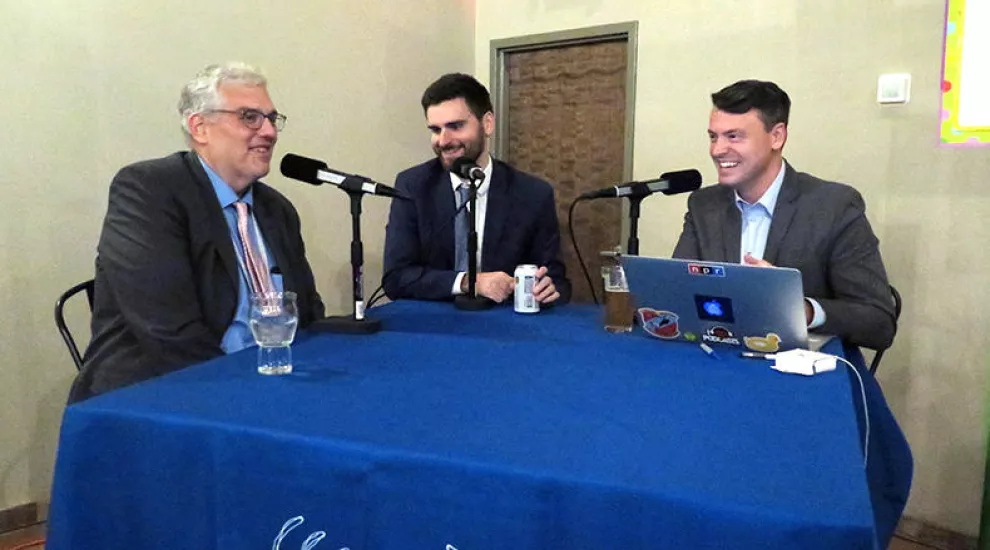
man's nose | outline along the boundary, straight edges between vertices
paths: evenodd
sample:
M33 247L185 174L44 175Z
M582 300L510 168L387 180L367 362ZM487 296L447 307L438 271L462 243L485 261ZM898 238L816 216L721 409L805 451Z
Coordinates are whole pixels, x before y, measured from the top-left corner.
M710 148L710 152L711 156L715 157L720 155L724 153L727 148L724 142L721 138L716 138L711 141Z
M438 145L443 146L450 142L450 135L448 129L441 129L438 135Z
M258 130L258 134L263 136L270 137L277 137L278 131L274 123L267 117L263 119L262 126Z

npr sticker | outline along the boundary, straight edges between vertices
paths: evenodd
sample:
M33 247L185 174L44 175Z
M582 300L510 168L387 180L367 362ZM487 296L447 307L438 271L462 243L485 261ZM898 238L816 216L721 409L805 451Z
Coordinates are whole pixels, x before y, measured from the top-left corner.
M643 329L652 336L663 339L674 339L680 336L678 321L678 317L675 313L667 311L653 309L644 307L637 310Z
M780 338L778 334L770 332L765 337L759 336L748 336L743 338L745 347L756 352L771 353L775 352L779 350Z
M740 341L729 329L720 326L716 326L707 329L705 334L702 335L702 340L705 342L740 346Z
M724 266L689 263L687 267L689 274L702 276L721 277L725 277Z

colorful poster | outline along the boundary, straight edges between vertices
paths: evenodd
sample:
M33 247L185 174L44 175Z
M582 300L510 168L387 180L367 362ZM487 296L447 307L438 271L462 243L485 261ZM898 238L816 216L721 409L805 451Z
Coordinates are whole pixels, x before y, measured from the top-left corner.
M947 0L942 87L941 132L941 144L949 146L969 146L990 145L990 52L990 0Z

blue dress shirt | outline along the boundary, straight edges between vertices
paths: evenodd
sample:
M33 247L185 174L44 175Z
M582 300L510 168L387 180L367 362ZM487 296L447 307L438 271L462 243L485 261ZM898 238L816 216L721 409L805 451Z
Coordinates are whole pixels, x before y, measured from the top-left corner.
M249 326L249 316L250 304L249 300L250 288L247 277L240 238L237 226L237 215L234 203L239 200L249 206L248 234L259 235L262 240L260 246L265 252L269 267L274 271L277 266L264 237L258 229L254 215L253 198L253 190L249 188L243 197L238 197L234 190L200 158L201 163L212 185L226 220L235 252L238 258L239 271L238 302L235 314L221 341L221 348L228 354L253 346L255 342ZM283 292L283 283L281 274L273 273L272 278L275 289L279 292Z

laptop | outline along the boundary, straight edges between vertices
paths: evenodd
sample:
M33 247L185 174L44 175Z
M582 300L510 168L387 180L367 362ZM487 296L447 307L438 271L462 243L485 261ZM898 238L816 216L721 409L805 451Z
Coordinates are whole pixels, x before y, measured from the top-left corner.
M798 269L776 267L770 268L745 265L635 256L622 256L621 261L629 288L637 304L637 326L648 335L663 340L677 340L762 353L771 353L799 348L808 350L809 340L806 323L802 278ZM816 338L815 347L820 347L825 341Z

